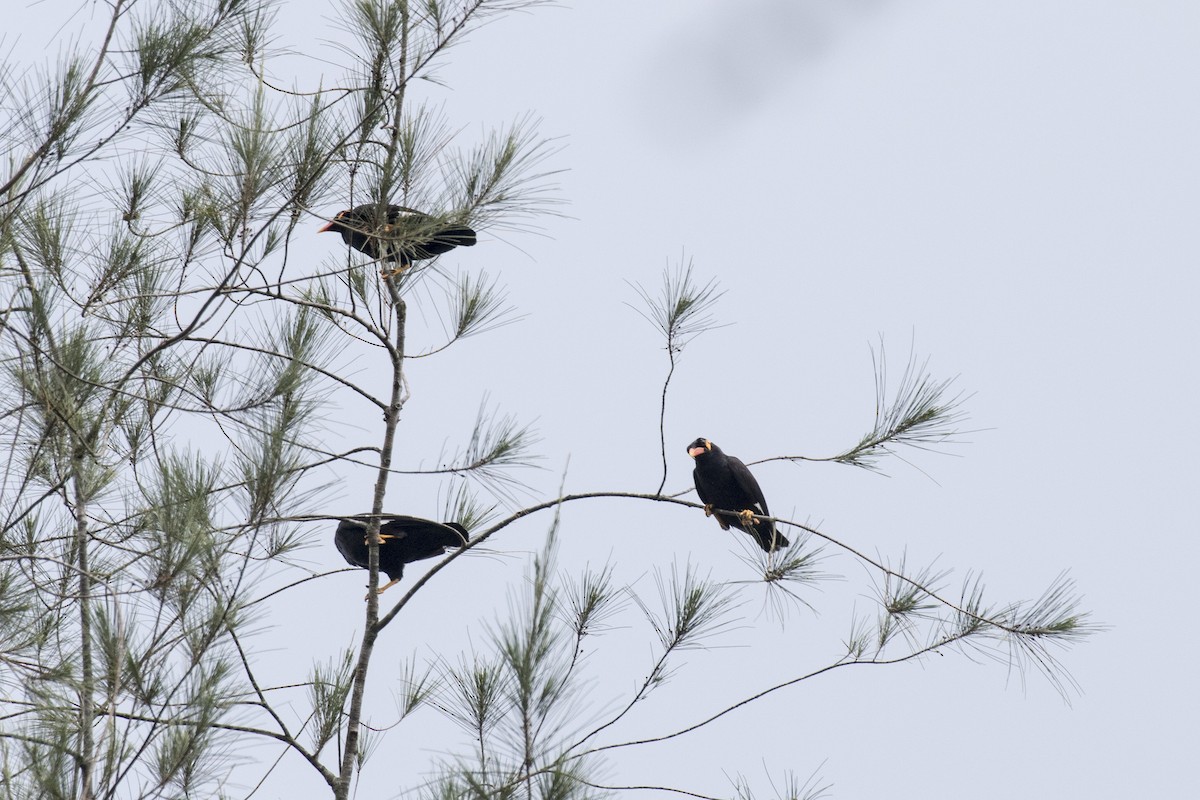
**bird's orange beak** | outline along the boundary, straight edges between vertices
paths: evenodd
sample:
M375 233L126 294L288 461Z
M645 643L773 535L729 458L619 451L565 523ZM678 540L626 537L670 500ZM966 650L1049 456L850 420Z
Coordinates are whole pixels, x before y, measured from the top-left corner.
M331 230L334 223L332 220L323 226L318 229L318 232L326 232Z
M694 458L698 456L707 452L706 448L697 446L688 449L688 455Z

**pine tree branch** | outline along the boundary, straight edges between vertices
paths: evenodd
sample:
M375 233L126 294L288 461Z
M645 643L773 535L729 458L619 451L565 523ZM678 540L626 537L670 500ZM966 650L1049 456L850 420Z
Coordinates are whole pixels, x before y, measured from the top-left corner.
M661 742L680 737L705 727L733 712L750 705L765 697L800 683L849 666L889 666L913 660L962 639L969 634L956 634L900 657L890 659L850 660L839 661L769 687L746 697L690 725L662 735L604 745L570 755L570 759L580 759L597 753Z
M379 546L383 543L379 536L380 521L385 499L396 430L403 403L403 364L406 330L406 304L399 294L393 278L388 278L386 283L396 314L394 333L391 400L385 414L385 428L372 504L372 517L368 524L367 535L369 541L368 560L368 589L366 615L351 691L350 706L346 721L345 746L338 776L334 788L337 800L344 800L348 795L355 767L358 762L360 730L368 669L375 642L383 627L379 617Z

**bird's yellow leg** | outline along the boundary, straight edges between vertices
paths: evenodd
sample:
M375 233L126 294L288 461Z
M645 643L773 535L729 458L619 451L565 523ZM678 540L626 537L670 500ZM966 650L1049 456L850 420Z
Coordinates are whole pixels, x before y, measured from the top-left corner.
M707 517L711 517L713 513L713 507L714 507L712 503L706 503L704 506L704 512Z
M395 579L390 581L386 584L376 590L376 594L380 595L389 588L394 585L400 581L400 579ZM370 591L368 594L364 596L364 601L369 600L370 596Z
M403 265L393 268L384 268L380 270L381 277L385 279L400 277L408 267L408 265Z
M756 521L756 516L753 511L749 509L746 509L739 512L739 516L744 524L753 525Z

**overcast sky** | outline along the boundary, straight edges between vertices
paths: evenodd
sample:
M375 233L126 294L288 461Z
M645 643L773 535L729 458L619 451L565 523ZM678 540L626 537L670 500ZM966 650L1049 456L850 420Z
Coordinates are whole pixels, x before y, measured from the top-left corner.
M888 479L834 466L772 464L755 469L774 510L812 521L865 551L965 572L982 571L996 600L1031 598L1069 569L1096 618L1112 629L1063 656L1082 691L1068 708L1042 679L951 655L871 674L856 672L800 686L696 738L618 762L618 776L634 783L667 773L686 789L719 788L722 770L763 778L758 743L768 766L821 771L839 797L1170 797L1195 791L1197 641L1179 619L1200 553L1196 513L1197 241L1200 183L1200 8L1192 2L756 2L590 3L514 19L481 32L445 73L451 112L497 122L528 108L543 116L545 132L565 136L563 192L573 219L553 223L550 241L520 240L528 259L497 242L468 255L497 264L527 320L470 346L473 372L506 407L536 414L555 468L570 453L568 488L655 483L654 409L665 362L650 329L625 307L629 280L649 284L683 249L727 290L717 312L730 326L699 338L686 353L671 393L672 488L688 485L687 441L702 434L747 460L783 453L830 454L856 440L871 420L872 390L868 345L880 333L900 359L913 339L937 376L958 376L977 433L951 457L919 457L920 471L893 462ZM849 579L810 598L821 616L797 614L783 633L766 618L731 637L744 648L693 659L663 712L689 717L736 692L819 664L847 628L849 607L869 586L861 569L839 557L831 567ZM690 559L729 579L749 579L735 542L699 516L646 510L626 518L607 512L565 511L565 565L612 557L632 577L653 563ZM533 547L541 532L533 524L505 544Z
M854 443L871 425L874 399L870 345L883 335L897 374L911 346L967 395L970 435L948 455L885 463L889 478L837 465L767 464L754 468L774 512L806 521L865 552L953 571L949 585L982 571L993 601L1031 599L1067 570L1105 631L1062 657L1081 689L1066 704L1043 678L949 652L916 665L850 670L796 686L692 736L613 758L612 783L665 783L704 793L728 792L727 775L744 773L769 797L764 769L820 773L838 798L1182 797L1195 790L1198 644L1186 608L1200 553L1197 517L1197 224L1200 189L1200 6L1193 2L933 2L765 0L605 0L515 15L478 31L439 74L446 85L419 88L468 138L529 111L562 146L554 158L566 217L545 221L545 236L493 234L443 260L500 277L523 320L413 365L403 436L411 464L463 439L482 396L540 430L546 472L532 476L538 500L565 488L652 491L658 482L657 404L667 361L653 330L631 308L634 282L655 289L662 269L685 255L725 290L715 314L727 327L704 334L686 349L668 399L669 491L691 486L687 442L703 435L747 461L783 454L830 455ZM804 594L818 611L793 610L784 626L763 612L761 586L743 586L747 621L711 653L688 653L683 671L632 719L628 732L660 734L741 696L834 660L854 609L869 609L870 576L839 554L825 568L847 579ZM601 502L564 509L560 565L568 572L609 561L646 596L655 596L652 568L694 563L717 579L753 581L740 540L697 512ZM483 639L479 622L503 613L550 521L543 516L493 539L494 556L459 560L387 632L372 668L377 679L410 655L450 657ZM296 594L271 622L280 637L260 657L301 664L352 643L346 626L361 615L362 575L347 572ZM358 795L384 798L418 782L431 759L448 751L450 730L423 711L390 732ZM297 86L333 76L329 3L299 0L282 4L280 39L318 57L298 60ZM652 635L633 615L596 660L599 710L636 685L652 662ZM330 514L369 508L371 475L335 472ZM437 516L436 482L416 479L393 488L394 512ZM315 265L337 244L314 227L305 244ZM379 725L396 717L382 684L372 698ZM317 570L341 563L329 542L308 554ZM302 797L300 784L281 776L267 797ZM336 436L373 435L372 420L338 426Z

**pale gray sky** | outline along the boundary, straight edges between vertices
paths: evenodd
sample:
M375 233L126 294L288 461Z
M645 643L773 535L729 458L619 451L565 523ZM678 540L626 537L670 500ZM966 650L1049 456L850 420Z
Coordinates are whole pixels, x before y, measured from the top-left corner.
M574 220L551 221L547 238L485 243L460 261L499 270L527 320L463 347L452 366L430 363L414 375L413 425L444 402L447 373L469 407L483 385L504 408L538 417L550 468L571 457L567 488L655 487L657 390L666 365L652 331L622 304L633 298L626 281L656 284L661 268L685 251L726 290L718 315L732 326L702 336L686 352L670 398L671 488L689 485L686 443L703 434L747 460L783 453L829 454L852 443L869 425L873 402L868 344L882 333L899 361L913 338L937 376L959 376L977 432L951 456L915 459L937 482L896 461L887 479L841 467L769 465L755 468L775 511L806 519L865 551L955 570L952 583L981 570L996 601L1034 597L1062 571L1070 569L1096 618L1113 629L1063 656L1084 691L1068 708L1043 679L951 654L914 666L855 671L802 685L690 738L614 759L614 782L668 782L699 791L724 789L724 774L745 772L766 792L762 766L821 772L839 798L1181 797L1194 790L1196 641L1177 620L1197 559L1196 485L1197 213L1200 209L1200 8L1191 3L764 2L585 3L506 20L477 34L443 74L451 89L431 95L466 125L496 123L530 109L543 117L545 133L564 136L562 191ZM870 589L863 570L839 556L829 566L850 579L809 596L821 615L795 614L783 632L766 617L753 618L762 592L747 586L753 625L729 636L739 648L690 657L688 667L636 721L655 733L751 690L826 663ZM606 504L564 511L564 567L613 559L628 580L675 560L707 565L716 578L752 579L735 542L707 520L670 509L638 510L633 520ZM623 689L642 675L628 666L650 658L649 641L624 630ZM544 526L533 523L497 542L499 548L535 548ZM484 561L469 568L517 580L522 566ZM461 608L468 620L491 612L470 593ZM393 735L402 749L427 743L403 726ZM363 505L367 488L347 494Z
M1031 599L1068 569L1096 620L1113 628L1062 656L1082 690L1068 707L1042 677L950 653L910 666L854 669L799 685L689 737L613 757L611 782L671 784L699 792L728 792L726 776L743 772L769 797L764 770L818 771L838 798L1186 797L1195 792L1197 642L1184 611L1200 552L1195 503L1197 480L1197 215L1200 210L1200 7L1192 2L845 2L606 0L510 17L478 31L440 74L446 85L419 88L471 137L529 111L564 145L548 166L559 168L567 218L546 220L546 236L489 236L445 261L500 276L524 320L413 366L403 434L413 463L466 436L481 395L540 429L547 473L532 476L541 497L553 496L569 459L565 488L651 491L658 485L657 401L667 362L652 329L624 304L636 300L629 281L656 288L662 268L685 252L726 291L716 312L729 326L700 337L685 352L668 401L669 490L691 485L686 443L703 434L746 461L786 453L829 455L852 444L871 425L873 391L869 344L884 335L897 374L912 340L937 377L958 376L976 432L949 457L917 454L915 468L891 461L887 478L833 465L765 465L754 468L775 513L809 521L864 552L952 570L951 587L982 571L994 601ZM834 555L825 567L848 578L804 595L820 612L794 611L785 628L761 613L762 588L746 585L748 624L718 642L730 648L688 655L683 670L623 730L658 734L835 658L853 609L869 609L870 577L846 556ZM753 580L738 539L696 512L601 502L563 510L561 566L570 571L612 560L619 576L653 597L652 568L690 561L724 580ZM455 658L499 612L550 522L547 516L509 530L491 544L514 558L469 558L440 576L385 636L372 670L379 678L411 654ZM343 627L361 613L361 576L342 574L309 587L275 610L262 660L306 664L352 642ZM392 730L363 777L359 797L392 797L450 748L454 733L425 710ZM631 689L651 665L651 633L632 614L597 661L596 711ZM314 54L330 4L299 0L282 4L281 37ZM414 480L391 490L397 512L437 516L433 481ZM330 514L366 509L373 477L345 471ZM298 765L259 796L305 797ZM314 86L328 64L297 58L297 84ZM315 234L307 241L315 266L337 242ZM376 684L377 723L395 720L393 704ZM309 555L324 567L341 563L331 543ZM372 435L375 411L360 431L339 427L336 436Z

